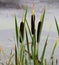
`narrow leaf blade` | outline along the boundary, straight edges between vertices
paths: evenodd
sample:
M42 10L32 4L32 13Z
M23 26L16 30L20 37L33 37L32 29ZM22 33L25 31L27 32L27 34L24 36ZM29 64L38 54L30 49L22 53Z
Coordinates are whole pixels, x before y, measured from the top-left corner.
M49 36L47 36L45 44L43 50L41 58L41 62L43 62L44 57L47 45L48 37Z
M58 24L56 18L57 17L54 17L56 26L58 34L59 36L59 29Z
M17 45L18 43L18 28L16 16L15 17L15 27L16 35Z

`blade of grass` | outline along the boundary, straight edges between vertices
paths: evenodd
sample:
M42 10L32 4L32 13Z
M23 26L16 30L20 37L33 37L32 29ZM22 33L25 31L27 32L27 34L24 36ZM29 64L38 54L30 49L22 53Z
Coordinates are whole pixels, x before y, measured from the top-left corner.
M33 59L33 56L31 54L30 55L26 49L25 52L29 54L30 58ZM38 59L37 59L39 64L41 64L41 61Z
M29 46L28 36L26 28L25 27L26 37L27 47L28 53L30 53Z
M24 65L24 61L25 55L25 47L23 43L22 43L20 47L20 60L22 64L23 65Z
M12 54L9 59L7 65L10 65L12 59L14 55L15 54Z
M44 17L45 17L45 8L43 8L43 11L41 15L40 21L42 21L42 23L44 22ZM43 24L42 24L43 25Z
M42 54L41 59L41 65L43 65L43 61L46 49L47 46L48 36L47 37L45 43Z
M15 44L15 65L19 65L17 63L17 49Z
M26 19L27 16L28 6L26 6L25 17Z
M18 28L16 16L15 17L15 26L16 34L17 46L18 44Z
M58 24L56 18L57 17L54 17L56 26L58 34L59 36L59 29Z
M45 58L44 62L44 65L47 65L47 60Z
M25 59L25 65L30 65L26 62L29 60Z
M51 56L51 58L53 58L54 52L56 48L58 41L58 40L57 38L53 48Z
M31 65L30 56L29 57L30 52L29 45L28 36L26 28L25 29L26 35L27 47L29 59L29 64Z
M36 47L36 43L35 36L33 34L32 43L32 47L31 45L32 50L32 54L34 65L37 65L38 63L37 52Z
M26 7L25 16L24 17L24 21L27 25L29 33L32 39L32 37L30 29L28 22L26 18L28 9L28 7Z
M23 59L22 61L23 51L23 45L21 43L20 50L20 60L22 64L23 65L23 61L22 63Z

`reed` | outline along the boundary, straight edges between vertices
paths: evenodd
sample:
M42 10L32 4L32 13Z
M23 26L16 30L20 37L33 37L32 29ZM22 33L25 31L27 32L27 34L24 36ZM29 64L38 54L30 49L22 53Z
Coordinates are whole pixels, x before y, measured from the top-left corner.
M38 28L37 28L37 39L36 39L36 34L35 34L36 30L35 30L35 14L33 12L31 16L31 30L30 30L29 24L28 24L28 21L27 21L27 10L28 10L28 7L26 7L25 15L24 15L24 25L23 22L21 22L19 30L20 30L20 36L22 38L23 41L23 36L22 35L24 34L24 30L25 30L25 34L26 34L26 44L24 44L24 42L22 42L22 44L20 44L21 47L20 47L20 51L19 52L20 52L19 58L21 62L21 65L47 65L47 63L45 59L45 63L42 62L44 61L44 56L46 52L46 48L48 43L48 38L49 38L49 36L47 36L47 38L46 38L46 42L45 42L44 48L43 48L42 54L40 59L38 59L38 48L37 48L37 42L38 44L40 43L41 32L42 32L43 24L44 23L44 17L45 17L45 9L44 8L40 18L40 21L38 22ZM51 54L51 59L53 56L54 55L54 51L55 51L58 42L57 42L58 40L57 39L54 46ZM31 43L29 43L29 39L28 39L28 32L29 32L31 39L31 41L30 41ZM58 30L58 27L56 22L56 26ZM51 65L53 65L53 60L52 60L52 64ZM34 12L34 10L31 11ZM27 31L27 28L28 28L28 31ZM19 65L20 65L20 62L19 62ZM17 25L15 25L16 27ZM28 47L26 48L26 46ZM16 50L15 53L16 53ZM56 19L55 20L56 21ZM18 22L16 21L16 22ZM23 27L21 28L21 27ZM24 29L24 28L26 28ZM16 31L18 31L16 30ZM23 31L21 32L21 31ZM16 35L17 36L17 34ZM15 62L17 61L17 60ZM15 23L16 24L16 23ZM17 38L17 37L16 37ZM17 65L18 65L18 64Z
M8 65L48 65L47 59L43 58L45 57L46 50L46 46L47 48L49 36L47 36L43 49L42 54L40 58L40 60L38 55L39 53L39 48L38 50L40 41L43 25L44 24L45 10L44 8L43 11L40 17L40 19L38 23L37 31L37 35L36 33L35 26L35 19L34 6L32 10L31 21L31 28L28 23L27 18L28 7L26 7L25 15L24 16L24 20L21 21L20 26L18 26L17 21L16 15L15 18L15 29L16 35L15 33L16 37L15 52L15 54L11 54L11 56L9 58L7 63L5 64ZM56 47L58 43L59 37L55 40L54 46L52 50L52 52L50 58L52 63L49 65L54 65L53 60ZM57 17L54 17L57 30L58 36L59 36L59 31L58 24L56 18ZM15 59L15 63L16 64L12 63L12 60L13 56L15 56L14 61ZM30 42L29 40L28 33L29 33L31 40ZM58 60L56 58L56 65L58 64ZM0 63L1 65L5 65L2 63ZM25 32L25 36L24 38L24 34ZM26 42L24 42L25 39ZM0 51L1 53L1 48Z

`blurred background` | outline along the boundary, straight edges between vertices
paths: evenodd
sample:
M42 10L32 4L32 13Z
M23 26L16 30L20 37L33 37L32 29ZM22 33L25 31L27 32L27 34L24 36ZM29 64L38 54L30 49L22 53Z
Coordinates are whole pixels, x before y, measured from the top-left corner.
M18 23L19 26L22 19L23 15L25 11L26 5L28 5L28 13L27 17L29 25L32 26L30 25L31 21L30 17L31 19L31 12L33 2L35 5L34 7L35 11L36 21L35 20L36 26L37 29L37 25L40 19L40 16L42 12L42 10L45 6L46 11L44 23L42 33L41 35L40 48L42 51L44 43L48 34L49 34L48 47L46 51L47 52L46 55L48 58L51 52L52 46L54 45L55 41L58 36L55 24L54 17L54 15L57 19L58 22L59 20L59 0L0 0L0 47L2 47L6 49L7 51L6 52L13 48L15 44L15 28L14 19L14 15L16 15ZM58 51L59 47L59 43L58 45L55 52L56 52L55 55L56 58L59 58L59 49ZM59 25L59 22L58 23Z

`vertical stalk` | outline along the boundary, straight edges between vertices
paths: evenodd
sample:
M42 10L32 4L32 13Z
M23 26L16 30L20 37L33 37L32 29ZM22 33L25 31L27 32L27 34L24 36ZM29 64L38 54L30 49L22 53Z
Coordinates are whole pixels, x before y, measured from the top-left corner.
M42 23L43 22L39 21L37 31L37 54L38 56L38 52L39 44L41 32L41 27Z
M26 37L27 47L29 59L29 64L31 65L30 56L29 57L30 52L29 45L28 36L27 31L25 26Z
M32 43L31 47L33 59L34 65L36 65L36 41L35 28L35 20L34 7L34 3L32 9L31 22L31 26L32 38Z
M15 65L17 65L17 48L15 44Z
M53 61L53 57L52 60L52 65L54 65Z
M16 16L15 17L15 27L16 35L17 47L18 45L18 28Z
M47 65L47 62L45 58L44 63L44 65Z

